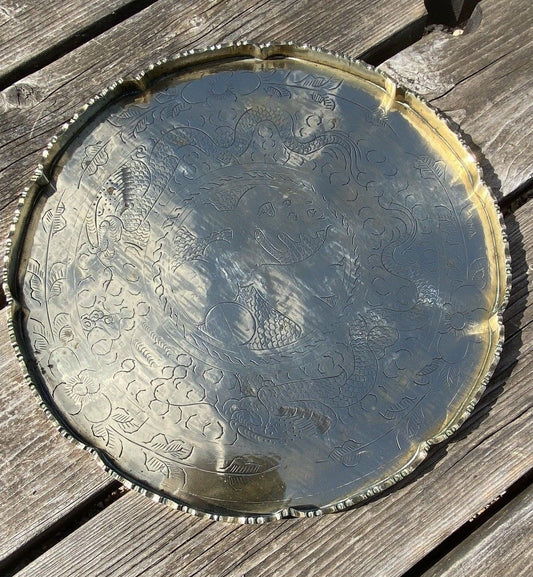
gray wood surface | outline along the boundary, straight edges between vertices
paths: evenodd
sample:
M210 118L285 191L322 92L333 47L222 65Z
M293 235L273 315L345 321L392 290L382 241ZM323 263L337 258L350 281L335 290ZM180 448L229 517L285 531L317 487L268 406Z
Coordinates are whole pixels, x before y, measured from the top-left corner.
M285 38L314 43L358 54L385 40L425 14L422 0L395 0L384 4L378 0L338 1L333 9L324 2L293 3L287 0L272 2L213 2L205 0L176 3L172 0L162 0L156 4L13 86L0 94L0 238L4 238L12 217L16 199L40 158L40 151L58 128L93 95L121 75L138 71L160 57L175 54L182 50L245 37L266 40ZM6 463L2 468L0 491L0 516L3 522L0 532L0 560L4 558L83 504L111 481L99 469L89 456L59 437L38 410L30 392L22 382L21 372L8 345L5 324L0 324L0 358L3 367L0 412L0 431Z
M0 0L0 83L17 68L22 69L28 66L44 53L53 54L67 41L83 34L88 27L114 14L118 9L130 4L135 4L135 0L95 0L88 2L81 0L53 0L45 2L10 0Z
M199 520L156 504L134 493L128 493L19 573L25 577L52 574L56 576L117 575L139 576L145 574L161 576L181 575L248 576L266 575L311 577L316 575L355 576L377 575L384 577L401 575L450 534L499 495L533 466L533 448L529 441L533 433L533 392L529 386L533 373L533 299L523 294L533 273L533 203L529 203L507 219L515 264L512 302L506 316L509 335L498 371L472 417L447 445L437 447L418 472L401 487L364 506L343 514L316 519L288 520L261 526L235 526Z
M437 447L411 480L375 501L345 514L309 520L289 520L264 526L233 526L196 519L156 504L135 493L128 493L25 568L19 575L149 575L292 575L380 575L401 575L533 466L532 435L533 310L529 288L533 271L533 205L532 201L507 218L513 261L513 293L505 318L507 340L498 370L472 418L446 446ZM423 1L338 0L334 3L276 1L183 2L161 1L0 93L0 237L5 236L15 199L31 173L47 140L89 97L119 76L138 70L158 58L188 48L246 37L259 40L290 39L322 45L357 56L400 33L424 15ZM420 91L459 122L483 150L497 172L487 174L489 182L508 195L531 179L532 14L529 0L484 0L468 32L458 38L435 31L387 63L387 71ZM0 323L0 519L0 561L79 509L111 483L87 454L61 439L36 406L7 342L4 318ZM514 574L531 565L518 557L521 533L512 533L513 523L530 514L531 506L517 501L500 525L487 525L491 535L479 531L474 540L465 542L462 559L437 569L483 575ZM476 566L476 559L486 559L486 566ZM505 558L506 543L514 551ZM491 546L498 555L489 557Z
M137 72L163 56L169 57L187 49L243 39L263 41L286 40L319 45L357 56L384 42L425 15L423 0L340 0L332 4L317 0L294 2L290 0L270 0L259 2L232 0L214 2L210 0L190 0L177 3L173 0L161 0L154 5L0 93L0 238L4 237L11 220L10 210L40 159L40 152L53 135L88 99L120 77Z
M421 577L484 577L488 575L492 577L530 577L533 573L533 486L529 486L485 524L472 534Z
M524 182L533 178L533 125L530 120L533 113L533 12L530 0L483 0L477 7L463 35L457 36L437 31L430 34L386 62L381 68L412 89L421 94L458 123L482 151L494 169L487 168L486 177L490 185L508 195Z

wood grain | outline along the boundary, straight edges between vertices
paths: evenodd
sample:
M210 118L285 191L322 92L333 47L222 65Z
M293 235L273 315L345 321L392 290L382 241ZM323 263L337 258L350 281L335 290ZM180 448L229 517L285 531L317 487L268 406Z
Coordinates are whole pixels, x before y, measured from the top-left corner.
M533 572L533 486L529 486L492 518L430 569L421 577L483 577L487 575L494 577L505 577L511 574L515 577L529 577Z
M533 126L531 119L533 112L533 49L533 13L530 0L483 0L476 8L470 25L460 37L438 31L432 33L387 61L381 68L413 90L419 93L461 125L462 130L467 133L489 162L484 167L488 183L506 196L523 183L533 178Z
M0 515L2 521L0 532L0 562L20 547L94 496L99 491L110 485L112 481L84 451L68 444L46 418L25 381L9 341L5 311L0 316L0 372L2 379L0 390Z
M372 48L425 14L422 0L394 0L385 5L377 0L339 1L333 7L323 2L294 3L287 0L272 2L215 2L204 0L177 4L172 0L162 0L156 4L1 93L0 100L0 237L4 238L12 217L14 201L39 160L41 150L59 126L93 95L119 76L135 72L162 56L168 56L192 47L239 39L243 36L265 40L288 37L301 42L307 41L356 54ZM0 357L3 369L4 385L1 391L0 436L6 461L2 469L0 484L0 514L3 521L0 543L0 559L16 550L84 503L110 481L96 466L88 456L61 439L37 409L12 353L2 319L0 327Z
M187 49L243 39L265 41L290 39L297 42L314 44L345 52L353 56L359 55L384 42L425 15L423 0L392 0L386 3L376 0L340 0L332 4L316 0L297 2L289 0L263 0L259 2L236 0L196 0L177 3L172 0L161 0L154 5L0 93L0 238L5 238L15 201L40 160L40 152L56 131L90 98L119 77L138 72L161 57L169 57Z
M528 290L532 264L533 211L528 204L508 219L514 262L513 298L506 314L507 342L498 373L469 423L446 447L438 447L416 476L418 480L349 513L317 520L287 521L266 526L235 527L202 521L166 509L130 492L22 571L22 575L244 575L400 575L531 467L531 393L527 388L532 376L532 308ZM399 2L277 3L197 2L175 6L171 1L163 1L112 30L0 94L0 178L0 235L4 236L13 201L38 159L39 151L59 125L87 99L119 75L134 71L161 56L184 48L247 36L263 40L292 38L358 54L385 39L423 13L422 3ZM12 383L0 405L22 416L11 414L5 428L0 424L0 439L7 439L15 419L20 419L17 429L27 441L7 448L11 469L2 467L2 482L8 481L9 504L0 513L4 522L2 532L12 530L9 543L19 547L88 500L100 486L87 471L101 475L89 457L59 438L50 426L24 414L35 403L15 372L8 378ZM445 99L464 86L465 115L477 115L466 130L487 150L507 193L530 177L527 121L531 115L527 103L531 75L521 47L502 58L508 69L496 62L477 74L473 68L461 73ZM501 22L490 33L493 54L502 48L510 32ZM485 39L479 35L462 56L484 66L479 59ZM481 94L488 94L499 118L483 122ZM4 352L5 335L0 332L2 375L16 366L10 352ZM491 78L508 87L496 97L490 92ZM27 464L46 457L51 470L32 468ZM522 25L511 32L522 37L518 44L529 46ZM514 148L513 131L522 139L522 146ZM72 494L68 485L80 478L80 483ZM61 450L48 450L53 438ZM512 11L498 3L509 20ZM471 76L481 75L482 81L472 83ZM502 178L508 164L511 177ZM470 101L478 101L477 108L470 108ZM473 38L474 30L460 39ZM497 138L501 152L490 138Z
M510 332L497 373L469 421L447 445L437 447L419 470L400 487L388 492L374 501L347 513L317 519L287 520L263 526L235 526L199 520L169 510L130 492L24 569L19 577L35 577L46 574L74 577L90 574L139 576L145 574L161 576L180 575L253 576L264 575L313 577L321 575L350 576L378 575L384 577L401 575L478 511L482 509L533 466L533 449L529 440L533 432L533 393L529 386L533 373L533 298L523 293L533 273L533 203L528 203L507 220L514 263L513 298L505 319Z
M70 42L81 41L88 28L111 17L120 9L132 4L139 4L133 0L95 0L91 2L85 2L81 0L52 0L47 2L4 0L0 0L0 86L5 85L5 81L16 69L23 70L33 65L39 57L55 55L63 44Z

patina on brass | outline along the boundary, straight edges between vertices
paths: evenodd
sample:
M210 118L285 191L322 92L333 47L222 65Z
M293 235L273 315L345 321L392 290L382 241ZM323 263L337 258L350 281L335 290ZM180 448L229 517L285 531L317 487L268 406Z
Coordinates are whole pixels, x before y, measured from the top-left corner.
M158 500L217 519L257 522L288 516L320 514L341 509L381 491L410 472L424 457L429 446L452 434L468 415L490 376L501 347L501 315L508 291L508 258L500 214L471 153L437 113L370 66L319 50L301 47L241 44L187 54L156 66L137 78L118 82L93 101L54 140L21 209L7 266L13 333L30 378L48 410L66 434L90 449L111 473Z

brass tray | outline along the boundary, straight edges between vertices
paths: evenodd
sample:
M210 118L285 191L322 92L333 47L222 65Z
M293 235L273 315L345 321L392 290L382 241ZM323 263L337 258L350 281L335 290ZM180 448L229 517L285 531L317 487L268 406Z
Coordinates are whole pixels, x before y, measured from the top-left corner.
M471 412L493 370L502 344L502 312L508 295L509 259L501 215L471 152L443 118L414 95L365 64L314 47L239 44L186 53L174 60L160 62L135 78L120 80L95 98L54 138L20 207L6 267L12 334L33 386L62 432L91 451L110 473L153 498L198 515L247 523L337 511L380 492L414 470L431 446L452 434Z

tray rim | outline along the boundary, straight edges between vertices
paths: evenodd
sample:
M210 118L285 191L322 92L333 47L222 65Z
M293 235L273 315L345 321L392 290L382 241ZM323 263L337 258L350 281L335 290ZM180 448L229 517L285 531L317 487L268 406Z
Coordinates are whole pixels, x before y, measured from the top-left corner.
M144 495L157 502L202 518L242 524L258 524L283 518L312 517L344 510L378 495L412 473L425 459L431 446L442 442L453 435L469 417L482 396L499 361L504 341L503 314L508 303L511 290L511 259L505 222L494 191L485 181L478 157L473 151L460 127L451 119L419 95L406 88L382 70L345 54L310 45L290 42L273 42L261 43L238 41L187 50L169 58L160 59L138 73L117 79L93 97L58 130L48 143L29 183L21 192L6 241L2 274L2 284L7 300L6 312L9 337L25 381L34 394L41 409L63 437L89 453L104 471L127 487ZM55 160L75 136L80 127L113 100L127 93L139 93L149 88L152 83L164 75L233 59L238 60L249 58L267 60L280 56L331 67L367 80L378 86L390 100L406 104L429 125L444 131L446 144L452 138L454 151L462 150L465 167L474 179L473 189L481 190L490 210L494 211L492 224L497 237L494 241L499 257L503 263L497 296L498 308L490 317L497 320L496 341L492 357L483 377L473 384L463 405L439 433L419 444L411 458L397 471L373 483L350 497L326 506L311 508L288 507L280 511L263 514L233 514L223 515L192 507L185 502L152 489L122 471L107 458L104 451L92 446L63 424L44 398L32 377L16 334L17 316L22 308L17 294L18 284L16 280L21 246L24 242L34 203L42 187L49 183L47 171L53 169Z

